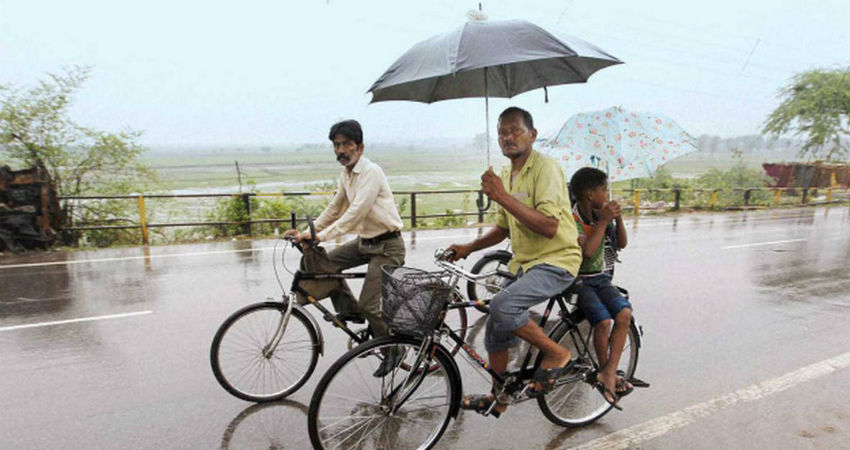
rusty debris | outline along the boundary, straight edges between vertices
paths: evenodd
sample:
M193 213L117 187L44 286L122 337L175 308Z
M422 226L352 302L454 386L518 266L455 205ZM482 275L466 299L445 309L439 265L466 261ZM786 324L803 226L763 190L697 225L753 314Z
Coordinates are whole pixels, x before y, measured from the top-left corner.
M44 248L52 244L55 240L62 223L60 209L56 191L51 185L47 176L41 169L35 168L15 171L3 165L0 169L0 251L17 251L25 249Z

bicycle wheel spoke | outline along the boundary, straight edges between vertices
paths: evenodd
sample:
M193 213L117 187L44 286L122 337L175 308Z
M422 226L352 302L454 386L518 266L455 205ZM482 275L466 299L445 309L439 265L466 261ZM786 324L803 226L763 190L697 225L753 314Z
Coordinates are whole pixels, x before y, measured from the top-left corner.
M450 419L452 386L447 377L433 373L445 374L445 369L437 359L430 362L440 369L435 371L417 370L414 363L418 357L419 346L407 343L388 343L383 345L367 344L357 353L358 349L346 355L344 365L332 368L325 376L316 391L310 414L311 440L321 443L316 448L401 449L427 447L441 434ZM401 352L406 356L386 377L374 377L372 373L385 355L392 355ZM382 358L360 357L364 355L382 355ZM427 367L427 361L418 367Z
M223 386L235 395L250 401L261 401L281 398L296 389L306 381L315 366L318 355L316 336L307 320L296 310L290 317L285 329L280 330L283 304L259 304L241 311L228 320L219 331L214 342L214 370ZM267 348L276 340L278 345L274 349Z

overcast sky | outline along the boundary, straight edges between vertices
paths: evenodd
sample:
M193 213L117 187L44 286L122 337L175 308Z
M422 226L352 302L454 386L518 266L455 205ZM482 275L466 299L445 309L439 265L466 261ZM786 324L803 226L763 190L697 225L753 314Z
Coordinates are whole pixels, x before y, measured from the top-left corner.
M364 125L367 141L427 142L438 138L470 138L484 129L484 99L453 100L428 105L404 102L369 103L368 87L396 58L417 42L461 25L478 2L451 0L418 1L316 0L169 1L0 0L0 83L29 84L49 73L74 65L92 65L95 70L74 104L74 116L82 124L113 131L128 127L144 131L143 143L150 146L217 145L266 145L324 141L329 125L341 118L358 118ZM541 90L490 102L493 114L514 103L531 111L542 131L556 128L574 113L619 105L632 110L664 112L693 134L737 135L758 133L766 115L777 105L776 92L796 72L819 67L833 68L850 66L850 2L845 0L806 2L789 0L692 2L657 0L634 2L602 0L483 1L489 20L526 19L553 32L575 35L622 59L626 64L601 70L586 83L550 88L548 105Z

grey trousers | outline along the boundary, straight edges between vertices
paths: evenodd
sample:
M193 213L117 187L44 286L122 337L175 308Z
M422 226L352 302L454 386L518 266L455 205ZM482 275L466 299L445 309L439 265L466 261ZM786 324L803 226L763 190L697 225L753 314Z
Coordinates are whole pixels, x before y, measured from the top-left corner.
M381 265L403 265L405 258L405 243L400 236L371 245L364 245L359 237L351 240L323 255L324 250L320 248L306 250L301 263L301 269L310 272L339 272L368 263L367 274L358 300L356 301L345 280L328 280L304 282L301 286L318 300L330 296L334 307L337 313L361 313L365 316L374 335L379 337L388 335L388 329L381 316L381 299L382 295L381 280Z

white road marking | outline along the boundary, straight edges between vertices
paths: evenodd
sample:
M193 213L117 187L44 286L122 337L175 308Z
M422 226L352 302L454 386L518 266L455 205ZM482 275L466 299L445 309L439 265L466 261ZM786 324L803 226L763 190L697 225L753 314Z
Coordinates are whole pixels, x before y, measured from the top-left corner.
M20 325L0 327L0 332L31 328L43 327L66 324L104 320L131 317L152 314L154 311L147 310L145 311L140 311L127 313L99 316L64 320Z
M745 244L735 245L722 247L723 251L724 250L743 248L751 247L768 245L786 243L808 241L804 238L800 238L798 239L781 240L775 241L765 242Z
M145 255L121 257L63 261L0 265L0 270L7 269L29 267L35 267L92 263L154 259L185 257L250 252L257 252L274 249L273 245L268 247L259 247L246 249L226 250L199 252L193 252L170 254L160 254L145 256ZM418 237L414 241L424 241L468 237L470 235L454 235L450 236ZM331 242L322 244L327 248L338 246L339 244Z
M752 402L789 389L799 384L825 376L850 366L850 353L845 353L829 359L807 366L786 374L689 407L590 441L568 449L571 450L613 450L641 447L641 443L660 436L677 429L684 427L723 409L729 408L738 403Z

